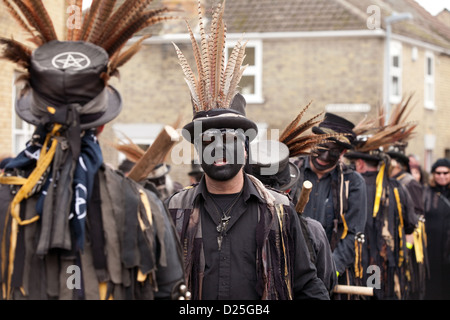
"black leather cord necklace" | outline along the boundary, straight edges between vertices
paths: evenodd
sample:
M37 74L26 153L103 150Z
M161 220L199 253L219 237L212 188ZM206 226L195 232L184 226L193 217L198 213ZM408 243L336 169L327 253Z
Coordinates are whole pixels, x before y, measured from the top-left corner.
M229 221L231 217L231 211L238 201L243 192L243 187L241 190L236 196L230 204L227 209L223 210L220 210L223 214L220 214L219 209L220 206L210 194L209 195L212 201L214 207L218 216L219 216L220 220L219 224L216 227L217 232L219 233L217 237L218 246L218 250L221 251L221 247L223 238L227 229Z

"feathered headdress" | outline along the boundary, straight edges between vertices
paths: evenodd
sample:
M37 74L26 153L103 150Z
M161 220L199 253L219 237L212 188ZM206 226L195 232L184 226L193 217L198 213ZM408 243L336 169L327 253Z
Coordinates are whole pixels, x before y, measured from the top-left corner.
M130 137L125 136L125 140L123 141L119 141L118 143L114 143L113 146L118 151L123 153L129 161L135 163L139 162L145 153L146 152L129 138Z
M110 63L104 80L117 73L117 69L124 64L137 52L148 35L143 36L126 50L121 51L127 41L137 32L149 26L162 21L175 18L175 17L161 15L169 11L166 7L150 10L146 9L153 0L126 0L115 9L117 0L93 0L92 4L83 17L80 28L68 28L64 41L86 41L103 48L108 54L110 58ZM38 47L53 40L58 40L52 20L41 0L1 0L11 15L18 23L31 37L26 39ZM0 42L6 46L3 52L3 57L16 63L23 68L29 68L33 48L12 39L0 38ZM66 0L67 6L74 5L78 7L80 11L83 5L83 0Z
M376 179L376 187L374 203L372 215L375 219L380 208L381 203L385 203L388 196L386 189L386 182L389 176L390 158L386 155L386 151L393 148L398 149L405 149L407 142L412 136L413 132L417 125L417 123L404 120L411 110L406 111L410 105L411 95L403 100L392 109L391 115L387 124L385 124L385 112L383 106L378 106L378 117L371 119L366 117L355 126L354 130L357 135L353 150L344 156L349 159L361 159L374 162L380 164ZM398 154L398 156L408 159L406 156Z
M417 125L415 122L405 120L411 111L410 108L411 95L403 100L392 109L391 115L387 124L385 124L385 111L381 105L378 109L378 117L370 119L366 117L355 126L354 130L358 137L355 142L354 151L362 153L368 153L382 151L380 150L386 151L390 148L396 148L405 149L407 142L412 136L413 132Z
M198 44L192 30L187 22L197 70L197 75L195 75L186 58L176 44L174 44L190 93L194 116L193 121L184 126L182 133L185 138L193 144L197 134L211 128L220 128L241 129L246 131L251 129L252 133L247 135L251 140L255 138L258 130L256 123L245 117L245 110L246 102L244 97L236 90L245 69L242 65L245 55L246 42L240 40L233 49L227 63L225 63L226 26L223 18L225 6L225 0L213 10L210 33L207 37L203 20L200 1L198 1L198 8L200 39Z
M165 8L146 10L152 0L124 0L120 6L116 4L116 0L93 0L91 7L84 15L80 24L67 25L67 32L62 42L58 40L52 21L41 0L2 0L13 17L26 32L31 36L28 40L36 46L35 50L23 43L10 39L0 38L0 43L5 45L2 57L14 62L28 71L19 80L28 80L16 104L16 113L24 120L35 125L46 123L80 123L81 130L97 127L111 121L120 113L122 106L120 94L107 83L111 76L118 75L118 68L125 64L141 47L142 43L148 36L144 35L127 49L122 50L129 39L137 32L155 23L177 17L162 15L169 10ZM83 0L67 0L66 4L75 7L81 12ZM67 120L66 113L80 116L80 120Z
M242 65L245 55L246 42L238 41L231 54L225 66L225 55L226 27L223 18L225 6L225 1L217 6L213 13L209 38L207 36L203 20L202 11L200 1L198 1L199 31L200 29L200 44L196 40L192 30L186 21L191 41L198 74L196 76L188 63L186 58L176 44L174 44L184 75L190 91L194 112L211 110L217 108L229 108L233 98L237 92L236 89L239 82L245 69Z
M307 131L316 125L320 124L323 120L322 116L324 112L317 114L305 122L301 122L304 115L312 103L312 100L304 107L292 122L288 124L279 137L279 141L285 144L288 148L290 157L294 157L302 155L307 155L320 144L326 143L332 141L330 138L336 138L344 136L346 135L342 133L315 134L313 133L306 134Z

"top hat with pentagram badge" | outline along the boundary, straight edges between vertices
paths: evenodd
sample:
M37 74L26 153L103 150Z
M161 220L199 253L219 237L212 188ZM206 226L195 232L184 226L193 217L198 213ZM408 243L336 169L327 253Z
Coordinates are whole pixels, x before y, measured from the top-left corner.
M102 48L91 43L80 41L59 41L55 40L42 45L33 52L29 69L30 75L30 90L26 90L24 94L16 101L16 113L24 120L34 125L52 122L64 123L69 120L69 106L79 114L80 129L94 128L107 123L112 120L120 113L122 106L121 96L118 91L111 86L105 84L103 77L107 70L109 59L107 52Z
M120 95L107 81L118 73L118 69L126 63L140 50L142 42L151 35L143 32L137 41L129 46L125 46L129 39L145 28L163 21L178 18L165 13L172 11L167 7L140 10L149 4L146 0L122 0L120 5L114 6L112 1L94 1L88 14L84 15L80 26L74 27L67 24L67 29L62 38L57 33L51 16L41 1L14 1L14 5L4 0L5 5L12 17L28 34L27 41L36 45L37 50L25 43L0 36L0 43L3 47L0 57L7 59L26 71L19 79L26 79L27 83L16 103L16 111L23 120L35 125L57 123L83 130L100 126L114 119L120 112L122 105ZM77 1L69 7L81 9L81 2ZM118 23L125 17L126 22Z

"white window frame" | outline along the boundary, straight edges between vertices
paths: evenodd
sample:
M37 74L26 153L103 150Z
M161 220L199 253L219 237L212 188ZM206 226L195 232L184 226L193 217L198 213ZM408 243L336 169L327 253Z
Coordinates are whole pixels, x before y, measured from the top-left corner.
M390 48L390 54L389 61L390 65L389 84L390 88L389 93L389 102L392 104L396 104L401 102L402 96L402 61L403 63L402 54L402 46L401 42L395 41L391 41ZM397 77L398 81L398 94L395 94L394 90L393 81L393 77ZM398 58L398 66L393 66L393 61L395 56L399 57Z
M117 138L125 143L128 143L127 138L128 138L134 143L138 145L152 145L158 135L163 129L165 125L158 123L117 123L112 126L115 134ZM117 155L118 163L121 163L126 157L122 152L118 152Z
M19 118L15 110L16 101L19 95L21 88L16 84L16 80L24 73L20 71L16 70L14 72L12 86L12 123L12 128L11 132L12 136L12 154L16 155L26 148L26 144L31 138L35 129L34 126ZM16 127L16 121L20 121L21 128Z
M243 76L254 76L255 81L254 86L255 90L254 94L249 94L244 92L240 92L244 95L247 103L263 103L264 101L262 93L262 81L263 59L262 55L263 51L263 45L262 40L249 40L247 43L246 48L250 47L254 48L255 54L254 61L255 59L255 66L248 65L244 71ZM226 44L225 53L225 58L228 62L228 49L233 48L238 42L229 40Z
M424 76L425 74L424 83L424 105L426 109L435 109L435 58L434 54L430 51L426 51L425 54L425 69ZM428 62L429 58L431 61L431 75L428 74ZM432 99L428 99L429 95L430 95L428 91L430 87L428 86L431 85L432 94L431 92Z

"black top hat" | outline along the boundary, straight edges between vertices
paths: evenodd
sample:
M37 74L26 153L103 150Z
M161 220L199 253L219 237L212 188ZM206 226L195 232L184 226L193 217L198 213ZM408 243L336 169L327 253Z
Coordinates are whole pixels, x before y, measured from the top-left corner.
M124 173L126 173L130 172L132 168L133 168L136 163L128 159L126 159L121 162L122 163L118 166L118 170Z
M379 151L378 150L374 150L374 151L367 152L351 151L348 152L343 156L349 159L358 159L367 160L369 161L378 162L382 160L382 158Z
M171 166L167 164L163 163L160 163L151 171L147 178L152 179L157 179L168 174L170 172Z
M185 139L193 143L197 135L209 129L219 129L223 128L234 129L240 129L244 131L251 141L256 137L258 130L256 123L246 117L245 110L246 102L244 97L239 93L237 93L234 98L229 108L217 108L195 113L192 121L183 127L182 134ZM246 131L250 129L253 131Z
M298 167L289 161L289 149L284 143L273 140L263 140L250 144L250 159L249 161L250 173L257 177L263 183L281 191L285 191L289 189L298 181L300 174Z
M360 159L375 162L380 162L383 158L381 154L383 152L378 148L367 151L359 151L359 148L364 145L367 140L365 137L358 136L353 142L354 150L352 150L344 154L344 158L345 157L349 159Z
M403 152L393 149L395 150L390 150L386 152L392 159L394 159L399 162L406 167L406 171L410 172L409 159L408 155L407 157Z
M58 116L58 121L64 121L64 113L68 106L73 106L78 112L80 119L80 126L82 130L99 126L107 123L112 120L121 112L122 104L120 94L112 86L106 86L102 76L107 70L109 59L107 52L102 48L91 43L80 41L59 41L55 40L44 44L33 52L29 69L31 90L27 91L16 103L16 111L22 119L34 125L51 122L52 117Z
M352 142L355 140L356 136L353 130L354 126L355 127L353 123L341 117L331 113L326 113L323 121L319 125L312 128L312 132L316 134L342 133L347 135L335 138L333 137L328 139L335 141L339 145L347 149L353 149Z

